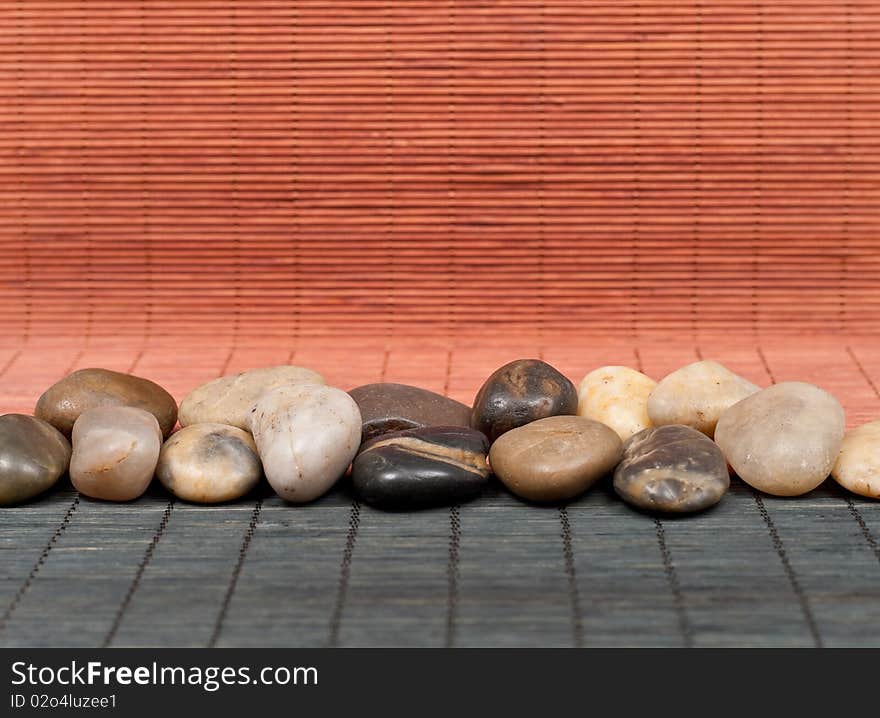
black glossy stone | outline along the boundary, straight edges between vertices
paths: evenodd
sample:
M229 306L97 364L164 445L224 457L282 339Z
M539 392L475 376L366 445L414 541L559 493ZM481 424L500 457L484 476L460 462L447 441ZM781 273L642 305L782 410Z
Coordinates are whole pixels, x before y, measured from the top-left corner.
M487 459L489 443L484 434L465 427L450 426L422 428L386 434L365 444L353 463L352 480L358 496L365 502L378 507L390 509L407 509L456 504L473 498L483 490L490 475Z
M540 419L560 415L575 415L578 407L577 390L571 381L550 365L540 360L529 359L510 362L493 373L482 386L475 399L470 422L471 427L487 435L492 442L507 431Z
M362 441L366 442L371 439L388 433L429 426L469 426L470 408L459 402L422 388L398 383L374 383L352 389L349 393L358 405L362 417L363 427Z
M71 446L65 437L51 425L46 422L31 416L18 414L7 414L0 417L0 507L22 502L47 490L68 470L71 454Z
M729 487L729 474L726 461L719 447L701 431L682 425L668 425L643 430L625 442L623 458L615 471L614 480L615 492L628 503L642 509L670 513L689 513L701 511L719 502Z

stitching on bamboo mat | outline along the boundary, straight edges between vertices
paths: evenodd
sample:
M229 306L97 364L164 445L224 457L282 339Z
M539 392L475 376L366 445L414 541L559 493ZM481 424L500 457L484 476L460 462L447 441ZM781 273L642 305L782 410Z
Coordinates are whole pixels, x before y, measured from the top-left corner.
M854 504L851 498L847 496L845 500L851 514L858 525L865 540L880 563L880 546L871 531L863 517Z
M450 648L454 646L459 595L459 572L461 533L459 506L452 506L449 513L450 527L447 572L448 588L446 621L445 628L445 647Z
M690 648L694 646L693 630L691 625L686 607L684 594L681 588L676 568L666 540L665 528L660 518L654 518L655 532L660 552L665 576L673 598L673 602L684 647Z
M51 551L70 523L72 517L79 505L80 501L79 494L76 494L59 525L54 531L28 575L18 590L0 619L0 635L2 633L20 602L31 586L49 556Z
M341 561L337 591L333 609L330 617L327 642L329 647L338 646L339 634L348 592L349 581L360 522L361 515L359 502L356 498L352 500L350 510L348 528ZM378 382L385 382L389 365L391 351L386 343Z
M341 561L339 580L334 608L330 621L328 641L329 647L337 647L339 634L347 594L353 556L356 543L360 520L360 506L357 500L354 500L351 506L348 531Z
M809 603L808 597L799 580L793 566L788 558L784 544L766 507L760 494L753 489L752 494L759 511L766 524L772 542L781 562L792 589L799 603L810 633L816 647L823 647L823 641Z
M250 546L255 534L261 515L263 503L263 499L259 498L256 503L253 510L239 550L239 556L233 569L227 589L206 647L211 648L216 647L225 622L226 617Z
M121 625L125 613L140 585L144 572L152 560L156 547L163 537L166 530L176 501L172 498L165 507L159 524L156 529L125 595L118 609L112 624L101 645L102 649L109 647L113 641Z
M584 633L580 599L572 540L572 533L569 518L566 507L562 506L558 511L561 530L560 534L563 546L563 556L572 618L572 639L574 647L581 648L584 644Z

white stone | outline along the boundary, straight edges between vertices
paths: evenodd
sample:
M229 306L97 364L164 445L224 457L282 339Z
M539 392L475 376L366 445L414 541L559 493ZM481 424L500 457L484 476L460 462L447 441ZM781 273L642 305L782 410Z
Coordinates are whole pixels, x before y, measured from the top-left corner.
M687 365L669 374L657 384L648 399L647 410L653 426L676 424L688 426L702 432L711 438L721 414L727 409L743 399L759 391L760 387L746 380L715 361L705 360Z
M647 401L650 394L657 384L654 380L644 374L626 366L604 366L587 374L580 383L578 391L579 401L577 415L598 421L610 427L624 440L644 429L652 426L647 409Z
M845 412L837 400L829 393L814 385L798 382L784 382L765 389L742 400L723 413L716 427L715 439L729 463L740 478L758 490L774 495L791 496L807 493L822 483L829 474L837 459L845 431Z
M859 495L876 499L880 498L880 421L874 421L852 429L845 434L838 457L832 472L832 477L842 486L848 490Z
M284 365L254 369L238 374L219 378L197 388L188 394L180 404L179 420L182 427L198 423L215 423L234 426L247 431L250 410L263 394L281 386L305 384L324 384L324 379L317 373L304 367Z
M357 404L347 393L335 388L313 384L293 386L283 386L266 393L253 408L249 427L254 437L267 479L278 495L293 503L308 502L324 494L343 476L360 447L362 420Z
M162 444L162 433L156 417L146 410L130 407L111 406L94 408L84 412L77 418L72 431L72 456L70 466L70 478L76 489L86 496L112 501L130 501L142 495L152 480Z

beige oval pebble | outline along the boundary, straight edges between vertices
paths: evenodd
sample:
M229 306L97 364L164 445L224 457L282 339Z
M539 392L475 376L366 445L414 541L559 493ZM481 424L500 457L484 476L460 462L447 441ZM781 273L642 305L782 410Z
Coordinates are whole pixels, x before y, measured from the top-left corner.
M605 424L578 416L555 416L538 420L506 432L493 443L490 450L490 464L497 477L515 494L528 500L539 502L562 501L580 494L613 469L622 456L622 443L618 435Z
M70 477L75 488L86 496L113 501L129 501L143 494L153 477L162 444L162 433L156 418L147 411L131 407L100 407L83 412L73 425L72 438L73 451L70 466Z
M862 496L876 499L880 498L880 421L874 421L852 429L845 434L838 457L832 472L832 477L842 486L852 492Z
M283 365L250 370L239 374L221 377L199 387L188 394L179 405L179 420L182 427L198 423L215 423L234 426L248 431L249 414L254 405L263 394L281 386L304 384L325 384L321 375L305 367Z
M300 503L311 501L330 489L346 471L360 446L362 419L357 405L350 395L336 388L313 384L280 387L267 393L256 403L251 415L250 428L255 440L267 479L277 494L289 502Z
M672 424L689 426L713 438L716 425L723 412L746 397L758 392L760 388L715 361L705 360L686 365L668 375L658 383L648 399L647 409L650 420L655 427Z
M732 468L747 483L765 493L782 496L792 496L807 493L823 482L835 464L845 432L845 413L838 401L829 393L814 385L798 382L784 382L765 389L742 400L723 413L716 427L715 439Z
M647 398L656 385L654 380L642 373L625 366L605 366L588 373L580 383L578 392L579 400L577 415L598 421L612 428L624 440L650 426L651 422L647 410Z
M172 494L184 500L199 503L215 503L231 501L245 495L256 486L262 475L262 468L255 443L250 434L236 427L205 422L184 427L165 442L160 454L156 471L157 478Z

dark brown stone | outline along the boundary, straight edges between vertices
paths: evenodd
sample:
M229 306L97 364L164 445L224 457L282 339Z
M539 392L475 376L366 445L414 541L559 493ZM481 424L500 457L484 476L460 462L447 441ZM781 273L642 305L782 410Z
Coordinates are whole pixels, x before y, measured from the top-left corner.
M395 383L374 383L352 389L349 393L358 405L363 421L363 442L391 432L434 426L469 426L470 408L459 402L430 391L418 387Z
M484 435L467 427L445 426L421 428L387 434L366 443L353 462L352 471L353 484L360 498L369 504L388 509L412 509L460 503L478 495L487 485L490 474L487 458L489 443Z
M142 409L155 416L165 437L170 435L177 421L177 405L173 397L163 388L150 380L119 372L97 368L90 368L76 371L53 385L39 398L35 410L35 416L46 421L69 437L76 419L87 410L100 407L125 406Z
M514 361L498 369L487 379L476 396L471 416L471 427L485 433L492 442L506 432L534 421L552 416L577 414L578 398L576 389L572 382L550 365L540 360L528 359Z

